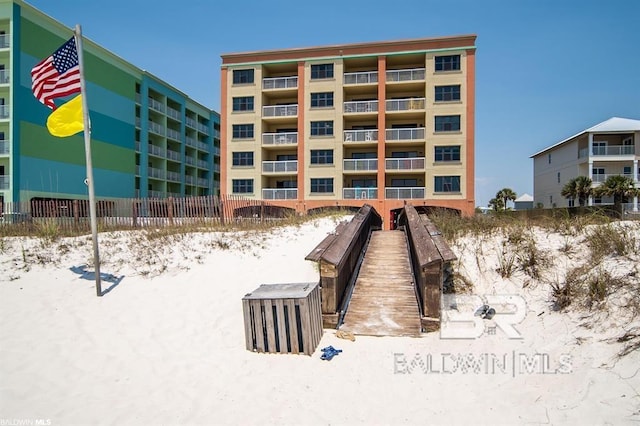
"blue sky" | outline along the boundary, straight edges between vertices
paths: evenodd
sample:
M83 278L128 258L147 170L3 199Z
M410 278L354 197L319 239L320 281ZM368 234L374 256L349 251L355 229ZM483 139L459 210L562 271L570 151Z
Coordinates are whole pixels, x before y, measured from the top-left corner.
M468 34L477 34L476 76L476 205L486 205L500 188L510 187L519 195L533 192L532 154L582 130L614 116L640 119L640 0L404 0L400 2L381 2L369 0L328 0L310 3L288 0L212 1L208 0L172 1L115 0L99 3L83 0L30 0L30 4L68 26L82 25L84 35L122 58L168 82L202 104L220 111L220 55L224 53L321 45ZM380 4L390 5L391 9L377 10Z

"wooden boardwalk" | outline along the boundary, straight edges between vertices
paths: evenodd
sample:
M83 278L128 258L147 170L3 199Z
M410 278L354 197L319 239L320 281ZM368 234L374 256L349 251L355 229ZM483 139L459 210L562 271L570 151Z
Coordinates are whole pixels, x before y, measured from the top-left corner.
M357 335L390 336L419 336L421 331L421 323L407 246L404 232L397 230L391 231L374 231L371 235L371 239L358 275L352 297L347 310L341 330L350 331Z

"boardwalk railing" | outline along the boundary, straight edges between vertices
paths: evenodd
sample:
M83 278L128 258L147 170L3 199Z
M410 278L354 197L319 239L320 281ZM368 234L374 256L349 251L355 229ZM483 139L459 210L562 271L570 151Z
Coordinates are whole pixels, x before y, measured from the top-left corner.
M445 280L450 279L451 262L457 258L446 242L441 233L427 217L419 215L413 206L407 204L398 219L398 225L404 228L406 232L411 254L411 261L416 282L416 291L422 317L422 326L424 331L434 331L439 329L440 321L441 297Z
M97 225L100 231L143 227L158 227L187 225L194 226L204 226L221 225L231 221L238 222L246 220L257 221L265 218L282 217L286 214L284 210L259 200L253 200L231 195L222 197L216 196L118 199L100 200L96 202ZM29 232L41 226L56 226L61 233L90 232L89 205L87 200L57 199L34 199L28 202L5 203L1 205L0 226L13 228L19 231Z
M323 326L329 328L334 328L338 325L342 303L345 296L345 291L356 272L356 268L367 242L372 229L381 229L382 219L372 206L364 204L350 221L339 224L334 234L329 235L304 259L318 262L320 267L320 276Z

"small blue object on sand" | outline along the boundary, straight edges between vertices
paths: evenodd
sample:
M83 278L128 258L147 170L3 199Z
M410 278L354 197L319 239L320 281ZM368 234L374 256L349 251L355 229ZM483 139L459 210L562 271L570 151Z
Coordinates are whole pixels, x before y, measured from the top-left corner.
M324 353L320 356L322 360L330 360L336 355L343 351L340 349L336 349L332 346L328 346L320 350Z

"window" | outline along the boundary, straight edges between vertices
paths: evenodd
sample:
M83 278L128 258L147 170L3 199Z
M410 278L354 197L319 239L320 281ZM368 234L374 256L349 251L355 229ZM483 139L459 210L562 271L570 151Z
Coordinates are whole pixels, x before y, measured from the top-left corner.
M435 86L435 101L458 101L461 99L460 92L460 85L451 85L447 86Z
M417 151L395 151L391 153L391 158L417 158L418 154Z
M366 178L362 178L364 179L353 179L352 182L352 187L355 188L376 188L377 183L376 179Z
M333 107L334 104L333 99L333 92L322 92L318 93L311 93L311 108L318 107Z
M568 201L568 207L575 207L575 202L573 198L569 198Z
M247 97L233 97L233 111L254 111L254 99L251 95Z
M333 164L333 150L311 150L310 154L310 164Z
M551 153L549 153L548 156L548 164L551 164Z
M254 152L232 152L232 166L254 166Z
M232 179L232 193L254 193L253 186L253 179Z
M354 152L351 156L352 159L377 159L377 153L375 152L362 152L360 153Z
M254 83L254 69L244 69L240 70L233 70L233 84L249 84Z
M559 172L557 172L557 183L560 183L561 179L561 173Z
M460 115L454 115L450 116L435 116L435 132L458 131L460 131Z
M456 161L460 161L460 146L436 146L435 149L435 161L437 162Z
M623 169L623 175L627 176L628 177L632 177L633 179L632 172L632 167L630 166L624 166Z
M410 179L392 178L391 181L391 186L394 187L416 187L418 186L417 179Z
M605 141L594 141L593 144L593 155L606 155L607 146L607 142Z
M447 56L435 56L435 71L447 71L460 70L460 55L451 55Z
M595 182L604 182L605 178L605 168L594 168L596 167L592 168L592 181Z
M334 71L333 64L318 64L316 65L311 65L311 79L325 79L334 77Z
M281 189L296 189L297 187L297 181L293 180L288 180L284 181L276 181L276 188Z
M232 126L232 139L249 139L254 137L254 124L239 124Z
M333 135L333 121L311 121L311 136L328 136Z
M311 193L333 193L333 178L312 178L311 181L311 190L310 188Z
M434 180L434 192L460 192L460 176L436 176Z

